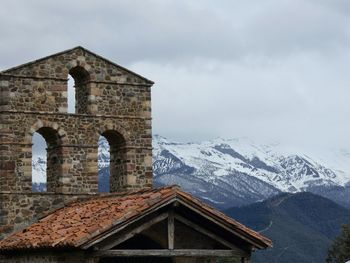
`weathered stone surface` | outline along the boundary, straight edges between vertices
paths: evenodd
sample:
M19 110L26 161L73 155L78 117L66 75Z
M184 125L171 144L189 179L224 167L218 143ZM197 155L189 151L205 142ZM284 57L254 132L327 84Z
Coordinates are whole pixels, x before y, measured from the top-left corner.
M9 263L53 263L65 262L66 263L75 263L79 262L84 263L97 263L99 259L93 258L88 255L84 255L84 253L76 251L63 252L41 251L36 253L26 253L20 254L22 253L4 255L0 256L0 263L6 262Z
M98 188L97 143L100 135L106 136L111 148L111 170L110 189L114 192L152 186L152 175L151 108L151 91L152 82L93 53L83 48L79 47L7 70L0 73L0 231L0 239L12 231L21 228L37 219L39 215L61 206L67 202L96 194ZM47 193L32 193L32 163L32 137L35 132L41 133L47 143ZM68 73L74 78L76 91L76 114L67 114L67 85Z

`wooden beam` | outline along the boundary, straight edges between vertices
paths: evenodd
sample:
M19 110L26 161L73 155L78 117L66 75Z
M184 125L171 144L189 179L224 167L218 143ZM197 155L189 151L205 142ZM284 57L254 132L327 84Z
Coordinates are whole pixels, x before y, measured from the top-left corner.
M201 249L170 249L148 250L142 250L138 249L132 250L128 250L122 249L124 250L102 250L94 252L92 256L97 257L142 257L146 256L159 257L230 257L237 256L236 251L228 250L215 250L211 249L207 250Z
M251 263L252 262L251 259L250 255L246 256L241 258L241 263Z
M191 228L200 233L209 237L214 240L231 249L231 250L235 250L241 255L246 255L247 253L243 250L239 249L238 247L222 238L214 233L211 232L205 229L189 220L177 214L175 216L176 220L180 221L181 222Z
M172 210L169 211L168 220L168 228L167 226L168 232L168 249L174 249L174 234L175 230L174 217L174 211Z
M129 229L125 229L125 231L116 234L116 238L112 239L114 237L113 236L108 239L107 239L101 244L96 244L95 247L97 249L107 250L112 248L121 243L129 239L156 224L164 220L168 217L168 213L163 213L158 216L153 218L145 223L133 229L127 230ZM108 242L111 238L113 241L109 242Z
M202 216L215 224L220 226L229 232L235 235L244 240L248 243L253 245L254 247L259 248L265 248L265 246L263 246L254 241L253 241L251 237L247 236L248 234L243 231L245 230L239 229L233 229L232 227L228 227L224 224L217 220L212 216L207 214L199 209L198 209L193 205L188 203L186 200L178 199L178 202L182 205ZM263 243L264 242L259 240L259 241Z
M87 249L101 242L105 239L115 234L116 233L121 231L126 228L130 225L148 216L153 213L153 212L162 208L174 202L172 197L171 197L157 205L159 206L154 207L141 215L131 220L127 220L121 224L109 230L102 233L96 237L91 240L84 242L80 245L82 249Z

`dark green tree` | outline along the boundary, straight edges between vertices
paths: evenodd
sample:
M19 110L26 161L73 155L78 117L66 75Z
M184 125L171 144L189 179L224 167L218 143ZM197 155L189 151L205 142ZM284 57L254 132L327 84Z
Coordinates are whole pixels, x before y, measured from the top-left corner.
M350 225L342 225L342 230L341 234L337 237L335 238L328 251L328 253L326 261L328 263L344 263L350 260Z

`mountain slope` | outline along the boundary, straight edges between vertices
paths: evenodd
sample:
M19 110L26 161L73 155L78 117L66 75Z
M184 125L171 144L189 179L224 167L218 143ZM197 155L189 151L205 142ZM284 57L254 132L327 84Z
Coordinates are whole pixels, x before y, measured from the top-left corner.
M345 154L329 157L332 165L338 164L340 168L349 170L331 169L325 164L318 162L323 158L311 157L310 153L306 154L283 150L279 144L261 145L254 143L247 139L217 139L210 141L198 143L177 143L160 136L154 136L153 143L153 163L155 182L163 184L177 183L186 190L204 199L207 198L213 204L217 203L221 207L231 204L238 205L247 204L268 198L281 192L293 192L310 191L325 196L350 207L350 199L346 199L350 194L350 167L347 168L346 162L350 162L350 155ZM230 199L230 195L221 190L228 188L232 195L237 195ZM208 193L207 189L214 189ZM213 192L220 193L214 196ZM344 198L336 198L343 195Z
M169 142L165 139L158 136L154 141L153 161L154 177L156 184L166 185L173 184L178 184L186 191L190 192L198 197L219 208L226 208L232 206L238 206L262 200L277 194L281 192L276 187L256 177L250 175L251 170L256 168L252 165L247 163L244 158L232 149L223 145L214 145L214 147L208 147L208 145L181 144ZM240 168L233 168L231 164L233 159L237 159L236 166Z
M323 197L306 192L293 194L287 193L283 193L265 201L238 208L233 208L223 211L228 215L242 223L262 233L272 239L274 243L274 248L264 251L257 251L254 256L254 262L270 262L289 263L296 262L301 263L324 262L328 247L332 239L339 234L340 229L340 225L345 223L350 224L350 210L347 209Z

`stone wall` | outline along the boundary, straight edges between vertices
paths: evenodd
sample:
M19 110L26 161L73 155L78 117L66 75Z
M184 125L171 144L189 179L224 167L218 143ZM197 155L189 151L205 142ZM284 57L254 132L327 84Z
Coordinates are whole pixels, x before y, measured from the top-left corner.
M82 48L74 48L76 49L61 53L1 72L0 81L0 85L2 93L1 105L0 109L5 110L9 110L13 109L20 110L54 112L67 112L67 84L68 74L72 75L78 87L78 107L87 108L86 112L78 112L76 113L105 114L116 115L125 114L137 117L143 116L150 118L151 107L150 88L153 83L138 75L109 61L89 52ZM84 97L81 93L81 87L84 88ZM87 106L82 106L85 102Z
M72 193L83 193L96 192L98 184L97 180L98 168L97 162L98 140L100 135L109 132L111 148L124 152L118 159L122 169L117 169L118 173L110 175L118 178L118 187L112 188L116 191L144 187L150 187L152 182L151 143L151 126L149 120L142 118L132 118L120 116L100 116L68 114L18 112L2 112L2 139L0 151L0 158L3 158L2 163L0 187L0 191L15 191L20 192L27 191L31 192L32 169L31 165L32 155L32 137L34 132L38 131L50 142L49 136L54 138L55 143L48 152L53 151L57 159L54 163L54 171L60 175L48 175L48 188L55 192ZM124 145L117 144L121 137L125 141ZM113 147L113 131L117 145ZM50 166L48 161L48 171Z
M227 260L219 261L215 258L201 258L191 257L163 258L156 257L146 258L139 257L133 258L120 258L118 261L118 258L109 258L106 260L95 257L90 257L81 253L75 251L70 253L50 252L42 252L35 254L12 255L0 257L0 263L64 263L88 263L111 262L142 262L147 260L147 262L167 262L167 258L169 262L180 263L207 263L226 262L235 263L242 262L239 260Z
M24 252L15 254L11 254L7 256L6 255L2 256L0 254L0 263L58 263L94 263L98 263L99 259L97 258L92 258L83 254L83 252L75 251L68 251L70 252L60 251L57 252L53 251L42 251L35 253L28 253Z
M62 200L67 201L86 194L95 194L98 188L97 143L100 135L104 135L111 145L111 191L115 192L152 186L152 141L151 118L151 90L152 82L83 48L79 47L4 71L0 73L0 199L0 229L14 229L34 220L36 208L40 210L40 194L32 195L32 137L35 132L41 133L47 143L47 185L48 193L43 195L49 203L60 203L56 195L65 196ZM74 78L76 89L76 114L67 114L67 85L68 73ZM32 212L20 212L32 209ZM20 219L16 213L20 213Z

